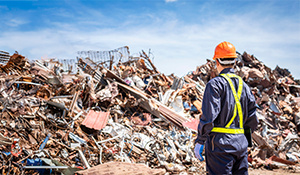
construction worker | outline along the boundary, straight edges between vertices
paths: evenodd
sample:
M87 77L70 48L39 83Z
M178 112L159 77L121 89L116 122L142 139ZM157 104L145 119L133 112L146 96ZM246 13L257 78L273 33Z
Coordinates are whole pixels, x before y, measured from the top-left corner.
M219 44L215 49L214 59L219 75L208 82L205 89L202 105L202 114L198 128L198 135L196 140L194 149L195 155L200 161L204 161L202 154L205 145L205 151L206 169L208 174L248 174L248 167L247 154L248 141L245 135L245 131L253 131L256 129L258 122L256 115L256 106L255 99L248 85L238 76L234 72L233 66L234 66L237 56L235 47L230 43L226 41ZM251 132L247 135L251 136Z

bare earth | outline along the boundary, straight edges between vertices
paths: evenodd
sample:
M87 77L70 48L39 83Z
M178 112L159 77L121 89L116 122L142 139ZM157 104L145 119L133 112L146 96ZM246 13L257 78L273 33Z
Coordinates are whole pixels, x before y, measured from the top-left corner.
M272 170L262 169L250 169L249 167L249 175L293 175L300 174L300 170L299 169L297 170L290 170L276 169Z

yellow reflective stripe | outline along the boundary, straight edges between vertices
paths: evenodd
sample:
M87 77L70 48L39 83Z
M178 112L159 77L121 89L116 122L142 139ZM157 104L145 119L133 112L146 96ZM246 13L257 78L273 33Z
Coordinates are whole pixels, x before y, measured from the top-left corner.
M233 115L229 122L228 123L228 124L224 127L229 128L235 118L237 113L237 108L236 110L237 105L235 105L234 108Z
M238 99L240 100L242 92L243 84L242 78L234 74L225 74L230 77L234 77L239 79L239 84L238 91L237 96L238 94ZM239 120L240 128L243 128L243 115L241 106L240 101L237 103L236 104L238 107Z
M237 93L239 100L241 97L242 92L243 84L242 78L234 74L225 74L229 77L234 77L239 79L239 82L238 93Z
M234 114L230 121L226 126L226 127L230 127L230 126L235 118L236 116L236 108L238 111L240 121L239 124L240 124L240 128L243 128L243 121L241 119L243 118L242 113L242 111L238 95L237 94L234 86L230 78L229 77L229 76L233 77L237 77L233 74L221 74L221 76L223 76L228 82L232 90L232 92L234 96L237 108L235 106L234 110ZM239 86L240 88L240 83L242 83L239 79ZM238 91L240 89L239 87Z
M240 128L243 128L243 114L241 105L240 100L243 86L243 82L241 78L242 77L238 77L239 81L238 94L237 94L239 98L238 98L239 100L237 104L238 108L239 120Z
M225 127L226 128L220 127L214 127L211 132L227 133L232 134L242 134L244 133L243 124L243 115L240 100L242 92L243 84L242 78L234 74L219 74L222 76L227 80L232 90L232 92L234 96L235 102L236 102L235 105L233 113L233 117L231 118L229 122ZM238 112L239 118L239 122L240 128L238 129L233 128L229 128L236 116L237 110ZM234 86L230 78L231 77L237 78L239 79L239 83L238 92L237 94Z
M239 119L240 123L240 128L243 128L243 114L241 104L239 100L238 106L239 106L238 108L239 118L240 120ZM239 77L239 86L238 93L239 99L240 100L242 92L243 86L243 82L241 77Z
M227 128L218 127L214 127L211 131L212 132L224 133L233 134L244 134L244 129Z

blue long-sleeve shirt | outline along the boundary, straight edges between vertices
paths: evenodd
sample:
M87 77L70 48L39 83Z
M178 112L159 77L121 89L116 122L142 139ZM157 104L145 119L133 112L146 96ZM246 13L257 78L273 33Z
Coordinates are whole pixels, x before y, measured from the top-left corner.
M223 77L219 76L212 79L207 83L204 94L202 104L202 114L198 128L198 134L197 138L195 142L203 145L206 140L207 136L209 136L213 127L225 127L230 120L232 118L235 104L235 100L230 86L226 79ZM256 105L254 96L251 91L248 85L243 81L243 88L240 100L243 114L243 123L244 129L251 128L252 132L256 129L258 122L256 115ZM231 128L239 128L239 117L237 116L234 120L230 127ZM230 68L226 68L221 71L221 73L234 73L234 69ZM238 83L238 78L231 78L232 81L237 91Z

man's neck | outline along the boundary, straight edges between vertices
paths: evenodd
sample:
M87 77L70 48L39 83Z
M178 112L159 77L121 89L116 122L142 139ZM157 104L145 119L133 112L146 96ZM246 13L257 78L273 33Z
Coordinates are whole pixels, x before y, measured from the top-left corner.
M221 66L221 65L217 67L218 73L219 75L224 69L229 68L233 68L233 66Z

